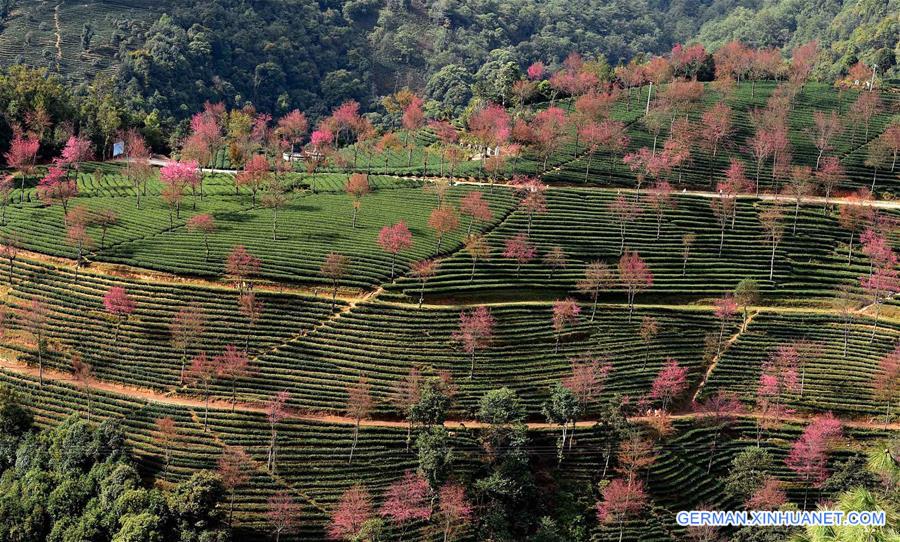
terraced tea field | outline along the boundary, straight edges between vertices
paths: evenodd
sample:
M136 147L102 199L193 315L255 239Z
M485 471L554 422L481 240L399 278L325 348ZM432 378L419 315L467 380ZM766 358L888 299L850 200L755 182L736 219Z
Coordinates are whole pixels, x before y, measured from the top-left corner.
M744 496L728 482L750 452L765 450L766 506L813 509L859 481L877 489L877 477L864 471L868 450L900 435L898 268L900 205L886 193L896 190L896 174L883 170L873 199L848 198L844 192L872 182L861 156L891 121L898 95L884 92L885 110L872 117L869 139L845 131L832 150L849 172L828 204L812 192L793 198L745 189L732 198L708 188L751 136L749 110L764 106L776 86L760 82L751 98L747 83L725 98L710 88L704 93L703 108L723 100L734 108L735 136L715 160L700 153L669 178L675 188L663 196L637 183L618 158L610 176L601 152L586 183L571 140L548 157L548 172L530 150L489 177L478 160L461 160L452 178L428 129L409 134L410 148L343 147L342 157L314 173L294 171L278 178L286 192L251 195L219 150L196 193L183 185L179 207L171 204L172 180L149 180L146 191L133 185L121 163L84 163L76 174L78 194L51 202L35 186L45 167L11 194L0 235L0 385L16 392L45 428L73 416L120 420L144 478L166 488L201 470L220 470L224 450L244 449L249 457L234 491L234 540L264 540L277 529L272 495L287 495L301 507L299 528L274 535L290 541L359 540L411 541L540 540L674 542L698 538L674 522L679 509L752 509L762 484ZM812 110L847 110L858 95L810 83L795 96L788 118L794 165L814 165L817 153L808 136ZM346 492L356 486L372 495L363 525L381 534L337 537L333 531L346 511ZM652 144L641 109L618 100L610 115L627 125L631 151ZM798 465L797 457L823 423L841 436L817 443L813 467ZM370 172L353 226L354 200L346 191L351 170ZM448 489L461 488L464 512L456 529L447 508ZM539 174L548 187L507 182L521 172ZM206 234L187 224L197 215L208 215L215 226ZM624 512L610 511L623 484L629 492ZM417 513L398 518L405 499L420 500ZM174 421L174 439L162 438L159 420ZM115 211L114 224L78 220ZM726 528L720 540L748 540ZM698 123L703 107L686 113ZM572 99L553 103L572 110Z

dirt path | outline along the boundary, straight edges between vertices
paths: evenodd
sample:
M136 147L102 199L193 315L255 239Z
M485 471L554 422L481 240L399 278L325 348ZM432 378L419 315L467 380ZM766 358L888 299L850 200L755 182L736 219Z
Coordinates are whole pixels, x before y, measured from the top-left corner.
M900 209L900 201L875 200L867 202L861 202L855 199L831 197L827 199L820 196L803 196L800 200L802 204L813 204L820 205L831 204L840 205L869 206L880 209L896 210ZM473 178L411 175L384 175L390 177L407 180L413 180L432 183L437 182L484 187L498 187L515 188L514 184L510 182L494 182L478 181ZM548 190L564 190L571 189L604 192L639 193L646 193L648 189L618 188L587 185L574 185L559 183L548 184ZM789 196L764 193L758 194L748 192L737 195L738 199L773 201L788 203L795 203L795 199ZM679 192L674 192L673 195L687 195L712 199L723 197L720 193L710 191L688 190L684 189ZM236 174L238 170L210 168L203 168L202 171L207 173ZM162 167L172 161L154 157L150 161L151 165Z
M163 405L202 410L206 408L206 402L202 399L116 383L91 379L88 383L80 385L96 391L119 395ZM0 370L17 375L38 379L39 369L17 360L14 352L0 348ZM350 417L331 414L302 412L298 410L291 410L287 416L291 419L308 422L352 426L357 421ZM265 415L267 411L265 405L256 403L238 402L234 405L229 401L217 398L211 398L208 403L211 410L228 411L234 410L239 412ZM848 427L865 428L882 428L900 432L900 423L883 424L867 420L849 419L842 419L842 423ZM65 385L76 384L71 374L45 367L43 371L44 381ZM359 421L361 427L375 427L405 429L409 427L408 421L363 419ZM488 424L473 420L448 420L443 425L449 429L480 429L488 427ZM559 430L559 425L541 422L527 422L527 428L534 430ZM671 415L672 420L698 418L697 414L690 412L681 412ZM781 421L801 423L807 421L810 417L796 416L781 417ZM653 416L633 416L628 419L634 423L649 422L657 417ZM597 424L597 420L581 420L576 423L577 428L590 428ZM749 412L744 417L758 419L760 414Z
M54 7L54 14L55 36L56 36L55 45L57 52L56 59L57 57L57 62L56 71L59 72L61 67L61 63L63 56L61 46L61 28L59 14L60 7L62 6L63 2L61 2Z
M896 210L900 209L900 201L875 200L864 202L854 199L833 197L828 199L827 203L837 205L868 206L879 209ZM647 189L601 187L595 186L566 185L557 183L548 185L547 190L582 190L613 193L646 193ZM793 204L796 200L789 196L764 193L758 195L750 193L737 194L737 199L751 200L774 201ZM483 187L498 187L515 188L515 184L508 182L497 182L493 183L463 178L451 179L452 184L469 185ZM719 192L688 190L684 189L673 193L674 196L681 195L692 196L712 199L724 197ZM398 178L409 180L417 180L425 182L446 182L447 178L424 176L399 176ZM800 199L801 204L809 204L824 205L826 201L825 197L815 196L805 196Z
M718 353L714 355L709 364L702 379L699 383L696 390L692 396L692 400L696 401L721 358L740 337L745 333L753 319L761 312L757 310L751 313L745 318L736 333L730 337L720 348Z

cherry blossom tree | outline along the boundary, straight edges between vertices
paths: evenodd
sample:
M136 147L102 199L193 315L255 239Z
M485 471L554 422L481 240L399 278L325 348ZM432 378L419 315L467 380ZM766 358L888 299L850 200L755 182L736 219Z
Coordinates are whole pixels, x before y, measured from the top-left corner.
M898 156L900 153L900 122L895 121L887 127L880 137L884 142L891 154L892 158L890 171L894 173Z
M564 136L566 128L566 114L560 107L551 106L538 112L532 121L532 127L535 137L533 142L538 156L542 164L542 171L546 172L550 156L560 148L564 142Z
M355 173L350 175L345 186L345 191L352 200L353 211L352 218L352 228L355 229L362 198L371 191L367 174Z
M891 419L891 413L892 407L900 396L900 345L879 360L877 371L872 376L873 394L876 399L885 403L885 423L887 424Z
M515 260L517 265L516 268L516 277L518 279L521 266L528 263L534 258L536 251L535 247L531 244L527 234L522 232L504 241L505 247L503 253L503 257Z
M307 170L310 172L314 171L318 164L322 162L329 152L331 146L334 141L334 134L329 130L321 127L312 132L309 145L313 149L307 155ZM396 142L399 146L399 141Z
M39 182L37 188L37 194L41 201L48 205L58 204L62 207L65 219L68 220L68 207L70 200L79 194L76 182L68 178L65 171L52 165L48 170L48 173Z
M595 261L588 264L585 269L585 274L584 278L578 281L576 285L578 291L591 297L592 303L592 308L589 322L593 322L596 312L598 298L601 291L610 289L615 286L616 281L613 273L609 268L607 264L601 261Z
M831 449L842 437L843 432L840 421L831 414L817 415L807 426L799 439L794 442L786 459L785 463L801 480L805 487L804 494L803 509L806 508L809 486L820 487L828 478L827 460Z
M248 291L238 296L238 308L241 315L246 319L245 350L248 350L250 346L250 339L254 328L262 316L264 304L252 291Z
M857 99L851 106L848 113L849 118L854 127L852 139L855 141L859 123L862 123L864 127L864 142L869 141L869 132L872 119L883 110L883 104L877 92L860 92Z
M671 402L679 397L688 389L687 368L680 365L676 360L669 358L661 369L652 383L649 399L660 402L662 410L666 410Z
M720 323L720 331L718 335L716 351L717 355L721 354L722 350L725 329L728 324L737 313L739 308L736 300L734 296L729 293L724 296L713 301L714 311L714 315Z
M108 229L118 223L119 217L115 211L111 209L99 209L91 215L91 223L101 229L101 250L105 249L105 241Z
M279 490L267 500L267 505L266 516L273 529L275 537L275 542L280 542L280 536L284 533L290 534L299 530L302 507L286 490Z
M481 147L481 166L484 171L485 159L489 151L508 141L511 133L511 128L509 115L503 107L495 104L491 104L477 110L469 117L468 126L471 137Z
M674 45L670 53L670 60L673 71L675 75L681 75L696 80L698 73L706 59L708 55L703 45L698 43L687 45L683 45L679 43Z
M143 136L135 128L124 133L124 156L127 161L123 171L124 176L131 181L135 194L137 208L141 209L141 197L146 195L147 182L153 177L154 171L150 161L151 157L151 150Z
M479 306L470 311L461 310L458 330L453 333L452 338L461 345L463 351L470 355L471 364L469 377L473 378L474 374L477 353L489 347L493 341L496 322L489 308L485 306Z
M160 179L171 191L181 193L182 189L186 187L190 188L193 196L193 208L196 209L197 194L201 184L202 178L197 161L180 161L168 163L160 169ZM176 218L180 217L180 199L176 198Z
M868 143L866 147L866 156L863 164L873 169L872 183L870 188L871 192L875 192L879 169L886 168L887 164L890 159L890 155L891 151L885 139L880 137Z
M209 241L209 236L215 232L217 228L215 220L211 214L201 214L191 217L186 224L186 229L190 232L200 233L203 237L205 249L205 261L209 261L210 252Z
M24 201L25 186L28 176L33 175L40 144L39 139L31 135L24 134L19 130L13 134L9 150L3 155L6 162L9 167L18 172L20 179L20 202Z
M473 507L466 496L464 486L457 483L448 482L439 489L439 515L443 524L443 542L450 542L456 539L462 530L472 521Z
M403 143L407 150L407 167L411 167L413 149L414 145L410 145L408 141L409 135L414 133L425 126L426 120L423 108L424 101L417 96L412 96L409 102L403 111L401 119L401 123L404 129L404 139Z
M90 422L92 417L92 411L93 389L89 383L93 378L93 370L90 364L84 361L78 352L73 352L71 356L72 372L73 379L87 398L87 414L88 422ZM0 319L6 320L5 312L0 315Z
M747 147L755 162L755 178L754 183L757 197L760 193L760 176L763 165L767 158L772 155L773 149L771 134L768 130L762 119L762 115L757 112L751 112L751 120L755 126L755 133L747 141Z
M847 266L852 264L854 235L863 230L875 220L875 212L869 203L871 200L871 193L866 189L861 189L848 197L845 205L841 205L838 217L838 221L841 226L850 233L848 244L848 255Z
M202 306L194 302L178 310L173 318L170 328L171 344L173 348L181 352L182 358L179 384L184 385L188 350L195 344L201 341L206 327L207 317L206 313Z
M278 211L286 206L288 201L287 190L279 175L270 176L264 187L264 193L260 199L260 203L262 207L270 209L272 213L272 240L277 242L278 220ZM284 162L278 161L275 165L281 164Z
M782 487L782 482L774 477L769 476L764 481L760 487L752 494L745 504L745 507L749 510L776 510L788 502L786 494Z
M815 111L813 114L813 126L808 132L809 137L817 149L818 153L814 170L819 170L820 162L824 154L832 149L834 141L843 131L844 126L838 113L832 110L828 116L823 111Z
M287 405L290 395L288 391L279 391L271 400L266 403L266 415L270 428L270 439L267 456L267 461L266 468L271 473L276 473L277 447L277 433L278 425L288 416Z
M67 230L66 242L76 248L76 264L74 278L74 282L78 282L78 273L83 263L85 251L93 247L94 243L87 230L90 218L86 209L79 205L73 208L69 214Z
M77 174L82 163L93 159L93 144L85 137L73 136L69 137L65 144L60 156L54 161L60 166L64 167L68 172L74 169Z
M416 366L411 366L407 374L402 378L396 382L392 389L389 401L407 420L406 450L409 451L411 440L413 416L413 410L420 402L423 379L422 373L420 368Z
M256 205L257 192L270 181L271 175L270 165L266 157L260 154L256 154L248 160L243 169L235 177L235 187L248 187L251 193L251 199L252 205Z
M47 322L49 315L49 311L45 303L36 298L32 298L25 309L22 315L23 327L33 336L36 343L38 356L39 380L39 387L43 387L43 356L46 345L46 334Z
M878 327L880 309L883 302L890 296L900 291L900 275L898 275L898 258L890 246L885 246L882 253L872 259L873 269L869 275L860 277L860 285L872 299L872 304L875 308L874 321L870 342L874 340Z
M845 171L838 158L829 156L825 156L821 161L820 166L815 173L815 178L821 187L825 197L825 208L827 209L829 205L829 200L833 191L846 177Z
M713 54L715 65L715 71L716 79L733 79L739 81L743 78L749 76L752 60L753 51L739 41L735 40L727 43L718 48Z
M166 474L170 465L172 454L172 448L179 438L179 430L175 421L171 416L166 416L155 421L154 439L163 451L163 458L164 462L163 473Z
M181 204L184 198L183 185L177 182L165 182L160 194L161 198L167 206L169 210L169 225L170 229L174 229L174 220L180 217L180 212Z
M491 254L491 248L482 235L468 235L465 241L465 250L469 255L472 260L472 266L469 279L470 284L474 279L476 263L480 260L485 260L489 258Z
M564 250L559 246L553 246L547 251L542 259L542 263L549 268L548 279L552 279L555 271L559 269L565 269L568 263Z
M245 350L239 350L233 343L225 346L224 352L211 361L216 370L216 377L228 380L231 385L231 392L232 412L235 412L236 398L236 384L239 379L248 377L251 373L250 360Z
M756 395L757 408L760 412L757 435L757 441L759 441L762 431L773 426L785 412L784 405L788 393L796 392L799 388L799 353L794 345L780 345L771 354L767 360L763 363Z
M567 326L573 326L577 324L579 312L582 310L575 300L569 298L555 301L552 308L552 323L556 338L554 351L558 352L562 334L565 330Z
M628 145L630 140L626 133L626 128L623 122L607 119L600 122L586 125L581 131L581 136L587 146L588 157L585 175L585 182L587 182L592 164L593 156L599 149L610 155L607 170L609 177L611 178L617 154L623 151Z
M628 251L626 250L619 260L618 267L618 275L619 281L626 291L629 314L628 320L630 323L634 308L634 301L637 294L651 287L653 283L653 274L645 262L636 251Z
M533 63L527 68L526 73L529 79L533 81L537 81L542 80L546 72L546 68L543 62L538 61Z
M672 195L672 187L667 181L663 180L657 182L648 190L646 199L649 207L653 212L656 217L657 226L656 231L656 240L659 240L661 232L661 226L666 210L675 207Z
M293 157L297 145L301 143L309 128L309 124L305 114L297 109L295 109L279 119L275 133L286 142L290 150L290 160L293 161Z
M410 267L410 275L420 281L420 290L419 294L418 307L421 308L424 300L424 292L427 281L436 274L440 264L438 260L431 259L412 263Z
M649 361L650 351L650 343L659 334L659 323L657 319L651 316L644 316L641 321L638 333L641 339L644 351L645 352L644 361L641 369L644 370Z
M544 214L547 210L547 205L545 193L547 186L538 179L531 177L515 177L511 184L515 187L519 200L519 208L527 214L528 219L526 232L529 237L534 214Z
M562 380L561 385L568 390L578 404L571 418L572 431L568 441L570 450L575 437L578 416L588 413L596 404L606 384L609 374L612 370L612 365L605 360L589 358L571 360L571 374Z
M712 448L707 466L707 474L711 472L711 467L715 459L721 433L737 421L738 417L744 410L739 398L732 392L720 390L701 403L694 405L694 410L699 416L700 421L714 428Z
M118 334L121 326L129 317L134 311L136 307L134 300L128 294L123 287L113 286L108 289L103 298L103 306L105 310L116 322L114 339L114 343L118 342Z
M357 484L345 490L332 513L327 531L329 539L350 542L357 541L365 525L373 517L373 507L371 495L362 485Z
M208 357L205 352L201 352L194 357L185 375L185 382L189 385L195 386L200 389L204 397L204 431L208 431L208 417L210 394L210 388L218 373L217 366L215 360Z
M483 197L483 193L479 191L473 191L466 194L460 201L460 214L469 217L469 223L467 228L466 235L471 235L472 231L473 225L477 223L488 223L492 218L492 212L488 203Z
M435 252L439 253L441 248L442 242L445 235L454 231L459 227L459 219L457 211L453 208L448 206L442 206L433 210L429 217L428 222L429 227L433 229L438 237Z
M776 250L783 237L784 231L784 212L782 207L776 204L768 207L759 213L759 220L764 232L765 240L770 244L771 248L770 266L769 281L773 280L774 274L774 265Z
M336 298L338 283L345 275L350 265L350 258L340 253L332 252L327 255L320 268L320 273L332 282L332 297L331 310L334 310L336 303Z
M349 456L348 463L352 463L353 456L357 445L360 425L362 419L366 419L370 416L374 406L374 401L371 394L371 388L368 382L364 377L360 376L356 382L346 387L348 396L346 412L347 416L354 420L353 440Z
M601 490L601 499L597 504L597 512L600 522L604 524L618 524L619 530L619 542L623 539L625 521L639 515L648 504L648 499L641 480L630 480L614 479Z
M12 192L14 189L14 178L12 174L0 176L0 206L2 206L2 211L0 211L0 226L6 226L7 222L7 211L10 201Z
M710 179L712 182L712 171L713 161L717 157L717 153L720 146L729 139L734 131L732 118L733 113L730 107L723 102L719 102L706 111L701 115L700 132L700 136L704 143L711 158L709 162Z
M226 274L234 277L239 289L239 295L243 295L246 289L252 288L252 283L249 282L251 278L259 273L261 266L260 260L245 249L244 245L236 245L229 254L226 260L225 268Z
M815 67L820 50L817 42L814 40L793 48L789 76L792 83L801 88L809 78Z
M379 514L383 517L388 519L401 530L399 538L401 541L410 523L417 520L425 520L430 518L432 513L431 502L431 490L426 479L412 471L406 471L403 477L389 485L385 493L384 498Z
M696 241L696 234L689 232L682 235L682 259L683 263L682 270L682 276L686 275L686 268L689 258L691 250L693 246Z
M642 209L638 202L619 193L609 205L609 210L614 216L619 228L620 236L620 253L625 252L627 226L637 218L641 213Z
M233 524L234 503L237 490L246 485L250 480L251 473L254 469L253 460L243 447L227 445L223 447L222 454L217 461L217 473L222 481L224 488L230 493L228 519L229 525Z
M813 174L811 168L807 166L795 166L791 168L791 176L789 182L784 186L783 193L792 198L795 204L794 209L794 216L792 230L792 235L796 235L796 231L798 220L800 205L804 197L811 194L814 189L813 181Z
M386 226L381 229L378 239L378 243L383 250L391 255L391 279L394 279L396 257L398 253L411 247L413 242L411 233L404 222L401 221L391 226Z
M181 159L196 160L200 167L209 166L215 154L223 144L222 128L219 115L210 107L206 107L204 111L194 114L191 119L190 132L182 146Z

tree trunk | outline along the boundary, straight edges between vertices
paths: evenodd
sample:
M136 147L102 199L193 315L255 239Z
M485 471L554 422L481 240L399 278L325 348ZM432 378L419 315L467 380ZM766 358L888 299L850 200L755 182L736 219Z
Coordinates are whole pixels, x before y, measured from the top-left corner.
M273 241L277 241L277 210L274 206L273 209L273 230L272 228L273 238L272 236Z
M770 261L770 270L769 281L773 280L774 272L774 263L776 248L777 245L773 241L772 245L772 249Z
M360 418L356 418L356 423L354 427L353 437L350 454L349 455L348 464L352 464L352 461L356 446L357 446L358 438L360 423Z
M853 247L853 243L854 233L851 229L849 241L848 258L848 268L852 263Z

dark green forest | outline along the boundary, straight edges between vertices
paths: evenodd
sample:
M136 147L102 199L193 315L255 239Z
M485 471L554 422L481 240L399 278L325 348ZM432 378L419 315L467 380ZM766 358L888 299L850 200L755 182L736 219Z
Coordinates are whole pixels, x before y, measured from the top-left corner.
M898 23L895 15L900 9L896 0L837 1L757 0L348 0L196 0L175 2L140 0L90 0L77 4L7 0L1 3L0 63L44 67L83 87L82 93L108 92L149 123L173 126L210 101L239 107L248 104L277 116L298 107L315 120L348 98L360 102L364 110L374 111L382 97L404 86L423 93L430 108L459 113L473 97L508 79L513 81L530 62L541 61L554 68L572 51L617 65L647 54L665 53L677 42L701 41L710 50L736 38L753 47L786 48L817 39L824 53L820 76L829 78L861 60L891 75L896 71Z

